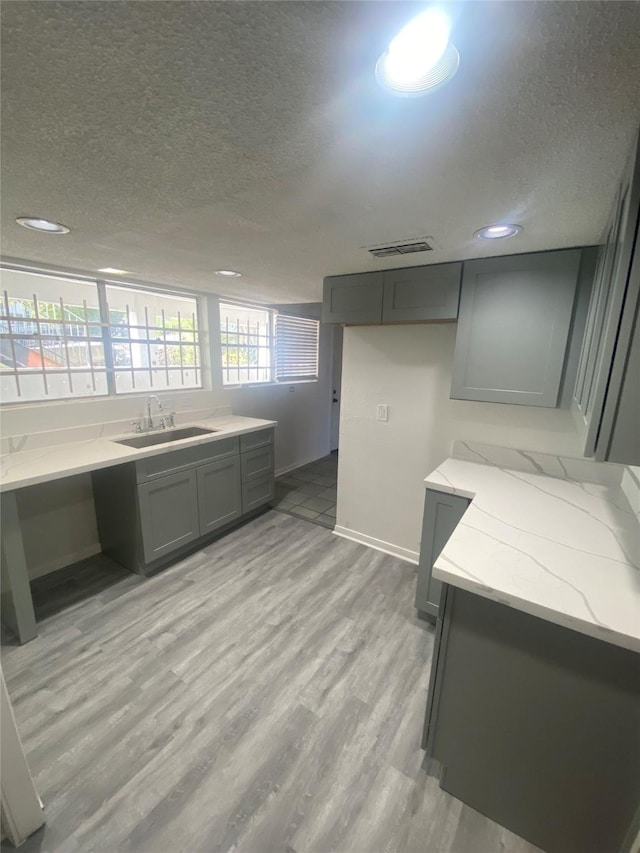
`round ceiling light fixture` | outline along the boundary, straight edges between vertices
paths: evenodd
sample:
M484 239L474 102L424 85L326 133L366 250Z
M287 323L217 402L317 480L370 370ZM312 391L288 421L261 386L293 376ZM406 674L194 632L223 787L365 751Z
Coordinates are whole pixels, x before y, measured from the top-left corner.
M398 96L419 96L433 92L447 83L455 74L459 67L460 57L458 51L449 41L451 25L448 18L442 10L436 7L430 7L407 24L390 43L388 48L377 62L375 72L378 83Z
M510 238L515 236L521 233L523 229L520 225L512 224L497 224L484 227L475 232L474 236L481 240L492 240Z
M28 216L16 218L16 223L30 230L53 234L66 234L70 232L70 228L62 224L39 217L31 217Z
M221 269L216 271L216 275L224 277L241 277L242 273L232 270Z

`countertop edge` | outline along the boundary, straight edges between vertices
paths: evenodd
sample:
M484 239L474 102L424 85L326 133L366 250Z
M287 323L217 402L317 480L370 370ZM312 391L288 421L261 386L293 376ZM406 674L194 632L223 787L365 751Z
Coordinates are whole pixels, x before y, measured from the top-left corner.
M92 444L97 449L108 447L114 454L112 458L101 458L76 465L67 466L55 471L27 476L6 482L4 476L0 482L0 493L15 491L30 486L74 476L159 455L164 453L215 442L226 438L230 438L277 426L277 421L241 417L223 416L219 418L203 419L179 425L178 429L189 426L217 429L215 433L191 437L146 448L131 448L117 443L119 439L135 437L131 432L105 437L89 439L3 455L2 460L6 462L14 458L18 463L28 455L34 455L61 454L81 448L88 450ZM233 422L241 418L255 423L233 426ZM225 428L225 423L231 422L230 428ZM30 464L28 458L25 464Z
M640 653L640 637L635 637L558 611L546 606L509 593L502 594L490 587L470 578L462 578L459 573L452 572L442 563L446 563L446 547L433 565L433 577L442 582L475 594L492 601L571 630L584 634L598 640L610 643L634 652Z

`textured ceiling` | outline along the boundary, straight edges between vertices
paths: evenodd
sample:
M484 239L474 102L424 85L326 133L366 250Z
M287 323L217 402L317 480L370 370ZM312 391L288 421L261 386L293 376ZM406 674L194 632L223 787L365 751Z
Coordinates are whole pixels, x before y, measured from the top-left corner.
M452 39L461 53L460 71L451 83L432 96L404 100L384 93L372 78L375 61L397 29L425 5L399 2L45 2L2 3L2 248L5 255L91 270L108 265L135 271L140 278L273 302L319 300L323 275L486 255L595 243L601 238L614 190L640 117L640 2L478 2L447 4L455 20ZM370 258L363 246L429 234L437 250L392 262ZM506 244L481 244L471 238L476 228L500 219L524 225L524 234ZM16 215L44 216L70 225L72 234L60 238L28 232L14 224ZM229 283L212 274L220 267L242 270L244 277Z

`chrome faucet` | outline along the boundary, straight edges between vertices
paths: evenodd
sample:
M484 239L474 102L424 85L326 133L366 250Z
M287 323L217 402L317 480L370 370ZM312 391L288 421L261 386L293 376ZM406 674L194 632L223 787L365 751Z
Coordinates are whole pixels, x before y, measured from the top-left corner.
M146 430L152 430L155 428L153 418L151 413L152 407L152 401L155 400L157 404L158 412L162 412L163 410L161 400L155 395L150 395L147 401L147 409ZM159 428L165 428L164 419L161 419Z

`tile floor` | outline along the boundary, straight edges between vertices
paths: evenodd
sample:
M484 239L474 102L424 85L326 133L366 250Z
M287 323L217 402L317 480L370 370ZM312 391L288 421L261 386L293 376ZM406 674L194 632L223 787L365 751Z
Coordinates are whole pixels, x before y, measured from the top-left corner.
M335 451L329 455L292 471L276 479L276 496L273 508L279 511L308 520L331 529L335 526L336 513L338 452Z

